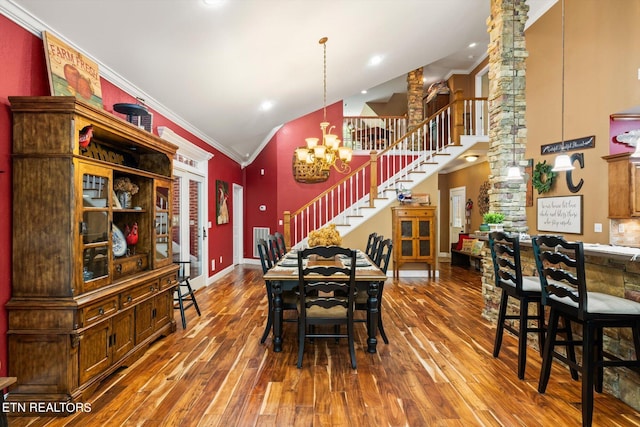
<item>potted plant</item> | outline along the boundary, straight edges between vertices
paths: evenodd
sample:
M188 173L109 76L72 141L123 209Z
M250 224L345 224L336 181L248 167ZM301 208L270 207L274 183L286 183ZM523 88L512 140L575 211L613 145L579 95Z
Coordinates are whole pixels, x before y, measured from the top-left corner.
M483 215L483 219L484 223L489 225L489 229L492 231L501 231L503 228L502 223L504 219L504 214L495 212L489 212ZM481 228L482 230L482 225Z

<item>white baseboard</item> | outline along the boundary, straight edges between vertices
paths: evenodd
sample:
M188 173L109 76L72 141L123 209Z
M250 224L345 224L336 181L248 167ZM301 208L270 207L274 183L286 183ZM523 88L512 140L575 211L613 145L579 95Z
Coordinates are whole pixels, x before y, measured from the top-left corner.
M402 270L402 269L398 271L399 277L400 278L428 278L430 273L432 274L432 277L434 277L433 273L429 270ZM439 272L437 269L435 272L435 277L439 277Z

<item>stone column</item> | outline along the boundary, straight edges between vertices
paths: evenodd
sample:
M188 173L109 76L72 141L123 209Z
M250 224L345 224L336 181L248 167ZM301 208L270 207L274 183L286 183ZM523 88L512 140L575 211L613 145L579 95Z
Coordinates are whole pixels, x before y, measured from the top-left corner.
M489 177L490 187L489 191L490 211L499 212L505 214L504 229L513 232L527 232L525 207L526 197L526 181L510 181L506 179L508 168L515 162L517 166L524 156L526 140L525 106L525 60L528 55L525 44L524 29L529 8L524 0L491 0L491 14L487 21L490 42L488 47L489 59L489 95L488 100L489 124L489 136L490 142L488 156L491 173Z
M422 102L424 93L423 68L419 68L408 73L407 78L408 125L408 130L412 130L423 121L423 104Z

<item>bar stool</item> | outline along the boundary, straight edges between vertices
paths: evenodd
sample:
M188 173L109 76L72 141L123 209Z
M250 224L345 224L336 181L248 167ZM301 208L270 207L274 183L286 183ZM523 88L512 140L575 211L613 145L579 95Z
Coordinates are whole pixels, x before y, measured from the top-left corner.
M518 378L523 380L526 366L527 336L528 332L536 332L538 336L539 348L541 352L544 341L544 313L541 300L541 287L539 279L534 276L523 276L521 266L519 240L517 235L510 236L505 233L496 231L489 234L489 243L494 269L495 285L502 289L493 354L494 357L498 357L501 347L504 329L518 336ZM515 315L507 315L507 309L509 297L519 300L519 313ZM537 314L529 315L529 303L535 303L537 307ZM529 327L529 320L534 320L538 323L536 327ZM518 328L507 321L518 320Z
M574 370L580 369L582 377L582 424L589 427L592 423L594 387L597 392L602 392L603 382L603 368L609 366L640 367L640 303L611 295L588 291L586 281L583 242L568 242L559 236L539 236L532 239L535 260L542 286L542 303L550 308L549 324L543 352L543 358L538 391L544 393L548 384L553 357L559 358ZM636 360L622 360L612 355L606 354L603 347L603 331L604 327L611 328L628 327L632 329ZM582 340L561 341L556 339L558 321L561 316L581 324L583 328ZM556 345L565 345L569 348L582 344L582 364L556 353L554 349ZM609 360L604 360L605 355Z
M175 261L173 262L180 265L177 278L178 284L174 296L174 309L179 309L180 311L183 329L186 329L186 319L185 310L190 307L194 306L199 317L202 316L196 300L195 294L189 282L190 276L185 273L186 267L191 262L188 261Z

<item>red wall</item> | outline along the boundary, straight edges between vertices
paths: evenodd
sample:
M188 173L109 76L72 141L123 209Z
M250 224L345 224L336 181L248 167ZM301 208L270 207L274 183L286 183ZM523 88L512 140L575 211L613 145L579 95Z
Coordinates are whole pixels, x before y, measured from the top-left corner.
M41 96L50 94L42 40L0 14L0 62L2 69L0 76L0 245L3 249L0 253L0 306L4 307L11 294L11 215L12 211L11 154L12 147L11 130L11 116L8 96ZM208 212L212 227L208 233L209 257L216 260L216 266L218 271L231 265L233 258L232 222L217 227L215 219L215 181L219 179L228 182L230 191L233 183L243 184L243 174L239 164L152 109L154 116L154 126L167 126L179 135L205 150L215 154L209 162L209 201ZM112 104L124 102L135 102L135 97L124 92L106 80L101 79L103 102L106 111L113 112ZM6 310L1 310L0 315L0 375L6 375L7 347L6 339L7 323ZM228 202L230 213L234 202L231 196ZM223 256L223 264L219 265L219 257ZM120 117L125 117L116 113Z
M279 224L285 210L293 212L307 203L320 193L342 179L345 175L331 171L329 179L321 183L299 183L294 180L292 169L293 154L296 148L305 145L305 137L322 137L320 125L324 118L322 109L285 124L274 136L252 164L245 168L246 188L245 198L246 206L245 257L253 257L252 226L269 227L272 233L276 231L283 232L283 226ZM327 107L327 121L337 126L332 133L342 136L343 106L341 101ZM369 157L354 156L351 164L352 170L369 159ZM259 205L266 205L266 211L259 211ZM260 175L260 169L265 169L265 175Z

